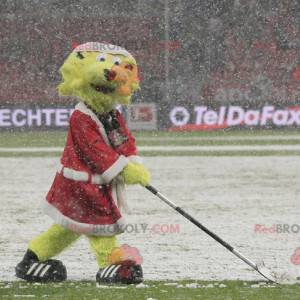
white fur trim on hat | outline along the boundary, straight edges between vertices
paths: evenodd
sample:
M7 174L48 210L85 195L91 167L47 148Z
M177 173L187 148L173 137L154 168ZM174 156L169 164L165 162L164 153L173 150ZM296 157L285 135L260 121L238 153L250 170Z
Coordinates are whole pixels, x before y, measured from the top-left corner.
M77 46L73 51L74 52L79 52L90 51L106 53L113 54L118 54L123 55L127 57L132 56L128 51L121 47L116 45L102 43L96 42L87 42L89 43L82 44Z

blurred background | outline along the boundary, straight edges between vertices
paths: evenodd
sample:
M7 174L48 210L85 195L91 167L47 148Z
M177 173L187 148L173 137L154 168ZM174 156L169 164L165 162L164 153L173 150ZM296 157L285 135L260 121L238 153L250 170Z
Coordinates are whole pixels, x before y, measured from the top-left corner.
M37 291L18 283L12 285L7 281L15 279L13 271L18 257L22 257L30 239L51 224L38 209L38 202L45 197L57 169L61 167L58 157L61 153L65 144L69 117L78 99L59 97L56 88L60 80L59 68L70 53L79 44L92 41L116 44L124 47L136 57L139 67L141 91L134 95L132 104L127 108L120 106L135 137L139 152L152 173L153 185L226 240L257 261L265 259L266 265L295 282L295 278L300 278L299 233L291 229L300 227L299 223L300 103L300 0L44 0L0 0L0 203L3 203L0 215L0 260L0 292L10 293L14 299L27 291L32 298ZM180 233L172 234L133 233L122 236L121 242L137 247L143 255L145 266L145 278L159 280L175 280L199 278L205 280L241 279L260 280L252 271L212 240L205 237L166 206L158 204L151 194L138 187L128 188L128 197L133 214L129 217L132 224L180 224ZM299 284L272 290L275 298L266 296L269 289L258 289L256 284L238 283L223 289L212 290L212 299L223 290L230 299L240 299L240 293L251 299L288 299L283 296L276 297L276 292L300 299L297 293ZM87 254L84 239L74 251L62 255L73 280L94 279L96 268L93 257ZM58 293L50 288L42 292L50 295ZM166 294L155 297L155 291L153 298L166 299ZM262 292L261 296L254 297L253 291ZM78 293L88 290L79 286ZM239 296L229 296L231 290ZM186 299L196 299L187 294ZM187 292L184 281L181 286Z
M300 126L300 116L298 112L300 105L300 2L295 0L208 0L202 1L186 0L182 1L164 0L124 0L120 1L94 0L1 0L0 5L1 22L0 41L0 128L59 128L68 126L66 122L56 122L64 119L63 113L74 106L76 99L60 98L55 89L60 80L59 69L64 60L76 45L89 41L107 42L125 47L136 57L139 65L142 90L134 96L133 103L139 104L130 111L132 123L140 121L135 126L142 129L145 122L145 129L174 129L199 130L235 127L257 127L288 128ZM270 112L266 121L262 122L264 109ZM48 110L49 121L46 114L41 108ZM58 118L55 109L60 109ZM230 116L233 122L227 122Z

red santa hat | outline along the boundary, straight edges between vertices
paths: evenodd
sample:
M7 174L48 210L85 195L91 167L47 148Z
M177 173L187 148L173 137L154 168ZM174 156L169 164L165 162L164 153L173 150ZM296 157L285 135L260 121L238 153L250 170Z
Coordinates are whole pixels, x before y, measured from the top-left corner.
M118 54L122 55L126 57L132 56L128 51L123 48L119 46L110 44L95 42L89 42L76 46L73 52L82 52L89 51L105 53L114 54Z

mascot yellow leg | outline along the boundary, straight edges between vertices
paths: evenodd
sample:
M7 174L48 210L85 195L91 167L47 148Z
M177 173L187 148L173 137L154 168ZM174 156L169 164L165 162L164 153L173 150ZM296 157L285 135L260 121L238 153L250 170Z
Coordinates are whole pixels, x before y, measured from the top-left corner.
M30 282L57 282L67 280L67 272L66 268L60 260L50 259L60 253L80 237L80 235L70 231L54 223L46 232L44 232L29 242L29 247L22 260L16 267L16 276Z
M54 223L49 229L30 241L29 245L29 249L34 252L40 261L44 261L49 259L57 255L79 238L80 236L79 234L72 232Z
M111 254L112 250L118 246L116 236L103 237L95 236L88 236L88 239L90 243L92 249L95 253L97 261L98 264L100 268L106 267L110 263L107 257Z
M45 232L30 241L29 246L29 250L35 253L38 258L41 262L45 261L59 254L79 238L80 234L75 233L68 230L56 224L54 224ZM87 236L90 243L92 249L95 253L98 265L101 267L107 266L109 264L108 257L112 250L118 245L117 240L115 236L105 237L91 236Z

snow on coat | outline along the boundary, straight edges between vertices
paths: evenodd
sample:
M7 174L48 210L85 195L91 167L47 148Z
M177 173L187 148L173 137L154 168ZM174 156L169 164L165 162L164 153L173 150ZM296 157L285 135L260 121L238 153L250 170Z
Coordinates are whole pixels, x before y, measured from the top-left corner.
M114 235L124 231L125 222L117 205L117 197L122 198L121 192L124 188L124 183L118 175L130 161L140 162L135 144L135 140L128 129L122 116L116 109L107 114L97 115L81 101L76 107L70 118L70 124L66 144L61 159L61 167L58 172L43 204L44 211L58 224L75 232L91 235L104 236Z

